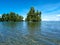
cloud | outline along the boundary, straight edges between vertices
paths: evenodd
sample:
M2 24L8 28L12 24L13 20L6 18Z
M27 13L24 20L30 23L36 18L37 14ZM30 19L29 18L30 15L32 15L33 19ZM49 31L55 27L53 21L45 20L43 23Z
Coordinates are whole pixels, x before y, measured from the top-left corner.
M60 21L60 14L54 15L56 14L52 15L43 15L42 17L42 21Z
M56 16L60 17L60 13L59 15Z
M0 14L1 17L3 15L1 14Z
M42 16L42 21L60 21L60 3L55 3L57 4L47 4L42 7L42 13L43 11Z
M55 3L57 4L46 4L42 6L42 12L45 13L55 13L53 12L57 13L58 12L59 14L60 10L60 3Z

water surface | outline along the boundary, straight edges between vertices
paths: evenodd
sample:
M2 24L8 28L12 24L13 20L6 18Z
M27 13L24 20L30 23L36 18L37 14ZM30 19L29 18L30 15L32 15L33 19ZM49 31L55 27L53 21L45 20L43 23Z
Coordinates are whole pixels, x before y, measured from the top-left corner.
M58 21L44 21L40 22L0 22L0 45L60 45L60 22Z

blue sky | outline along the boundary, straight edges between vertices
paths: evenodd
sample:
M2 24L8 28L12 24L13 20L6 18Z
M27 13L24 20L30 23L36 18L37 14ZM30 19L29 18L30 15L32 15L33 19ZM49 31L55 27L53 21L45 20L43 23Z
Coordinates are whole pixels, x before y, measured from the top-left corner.
M30 8L30 7L34 6L36 11L37 10L38 10L42 12L42 20L45 21L59 21L60 19L60 0L0 0L0 15L4 13L14 12L19 14L23 16L24 16L24 19L26 17L28 12Z

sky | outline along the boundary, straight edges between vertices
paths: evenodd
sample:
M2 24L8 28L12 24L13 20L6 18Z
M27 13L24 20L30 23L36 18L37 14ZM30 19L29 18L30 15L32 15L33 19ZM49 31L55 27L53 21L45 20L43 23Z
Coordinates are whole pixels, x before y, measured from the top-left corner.
M41 11L42 13L42 18L41 16L43 22L44 21L60 21L60 0L0 0L0 16L4 13L14 12L20 14L18 15L22 15L25 19L27 15L27 14L32 6L36 9L35 10Z

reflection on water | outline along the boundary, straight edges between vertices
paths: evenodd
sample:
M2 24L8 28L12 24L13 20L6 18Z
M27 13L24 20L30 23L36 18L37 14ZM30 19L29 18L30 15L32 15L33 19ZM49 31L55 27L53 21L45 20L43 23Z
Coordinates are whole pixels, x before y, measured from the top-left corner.
M29 32L31 33L29 34L33 34L33 33L38 31L41 30L40 25L41 27L41 23L39 22L28 22L27 24L28 28L27 26Z
M0 45L60 45L60 22L0 22Z

